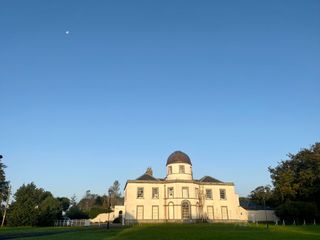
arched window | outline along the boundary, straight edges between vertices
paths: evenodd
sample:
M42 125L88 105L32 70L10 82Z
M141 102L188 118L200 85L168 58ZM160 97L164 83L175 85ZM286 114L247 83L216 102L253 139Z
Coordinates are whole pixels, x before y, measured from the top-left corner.
M187 201L183 201L181 205L181 213L182 219L190 219L191 216L190 209L191 211L190 207L190 203Z

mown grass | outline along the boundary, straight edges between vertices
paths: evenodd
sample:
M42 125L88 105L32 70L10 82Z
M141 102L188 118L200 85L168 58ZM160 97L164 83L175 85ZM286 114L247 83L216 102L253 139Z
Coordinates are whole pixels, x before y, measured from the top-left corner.
M77 239L81 240L88 239L122 240L126 239L135 240L207 240L290 240L320 240L320 226L271 226L267 230L264 225L246 225L224 224L151 224L149 225L139 225L127 228L116 229L96 228L21 228L0 230L0 236L8 236L9 234L30 232L45 234L45 232L50 233L46 235L28 237L27 239L64 239L69 240ZM62 232L67 230L71 232ZM19 239L23 238L15 238Z

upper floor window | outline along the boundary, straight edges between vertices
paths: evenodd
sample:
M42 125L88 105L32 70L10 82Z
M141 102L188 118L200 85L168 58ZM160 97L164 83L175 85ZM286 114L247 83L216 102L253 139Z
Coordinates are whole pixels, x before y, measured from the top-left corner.
M169 187L168 190L168 196L169 198L173 198L174 196L174 188L173 187Z
M226 190L224 189L220 189L220 199L225 200L226 198Z
M144 198L144 188L142 187L138 187L137 190L137 198Z
M179 173L185 173L185 166L183 165L179 165Z
M183 187L182 190L182 197L185 198L189 198L189 188L187 187Z
M172 174L172 166L169 166L168 169L168 174Z
M212 199L212 189L206 189L206 199Z
M159 188L152 188L152 198L154 199L158 199L159 197Z
M195 198L199 198L199 188L195 188Z

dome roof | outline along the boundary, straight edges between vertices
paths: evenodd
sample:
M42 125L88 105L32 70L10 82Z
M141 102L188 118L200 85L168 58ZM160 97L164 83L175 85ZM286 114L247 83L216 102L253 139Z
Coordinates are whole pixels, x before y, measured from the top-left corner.
M166 165L177 163L184 163L192 165L191 161L188 155L180 151L176 151L174 152L168 157Z

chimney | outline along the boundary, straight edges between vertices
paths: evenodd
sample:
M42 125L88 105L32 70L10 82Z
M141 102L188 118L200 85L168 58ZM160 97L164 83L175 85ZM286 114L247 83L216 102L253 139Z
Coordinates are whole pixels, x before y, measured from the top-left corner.
M150 176L153 176L153 171L151 167L148 167L146 171L146 174Z

